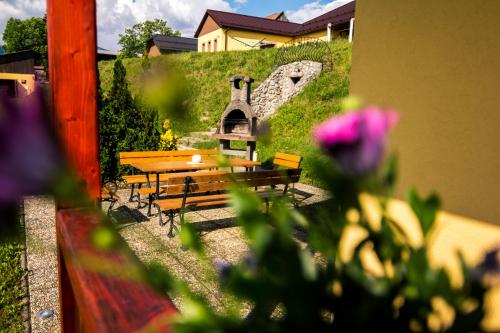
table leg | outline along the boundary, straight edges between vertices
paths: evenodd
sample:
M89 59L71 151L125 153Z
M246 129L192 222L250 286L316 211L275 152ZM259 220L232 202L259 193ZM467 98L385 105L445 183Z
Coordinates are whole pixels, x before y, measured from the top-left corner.
M147 184L148 188L151 188L150 177L149 173L146 173Z
M160 193L160 174L158 173L156 173L156 197L158 200Z

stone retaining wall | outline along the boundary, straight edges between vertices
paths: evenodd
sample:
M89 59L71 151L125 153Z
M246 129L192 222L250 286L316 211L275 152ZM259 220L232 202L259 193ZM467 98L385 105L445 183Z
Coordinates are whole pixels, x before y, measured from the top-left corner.
M253 92L251 96L251 101L252 107L259 120L264 120L271 116L279 107L304 90L305 86L319 75L322 70L322 63L311 61L300 61L281 66L277 69L257 88Z

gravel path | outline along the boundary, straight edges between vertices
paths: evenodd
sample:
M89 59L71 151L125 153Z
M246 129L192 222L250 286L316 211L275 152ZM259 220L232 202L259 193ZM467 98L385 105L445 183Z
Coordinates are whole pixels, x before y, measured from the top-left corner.
M175 276L186 281L190 287L204 295L214 307L221 308L225 302L219 291L210 263L202 264L198 258L190 252L181 250L179 236L172 239L167 237L168 228L159 226L158 216L146 217L147 208L137 209L137 203L128 202L129 191L125 189L118 192L122 199L113 210L112 215L118 221L117 226L119 232L139 258L146 263L158 262L165 266ZM42 197L26 198L25 205L27 240L27 255L28 259L31 318L33 332L59 332L58 282L55 231L55 213L53 200ZM247 253L248 248L243 234L240 228L234 225L234 213L230 207L209 209L187 212L186 217L189 223L194 223L201 233L209 260L220 259L235 263ZM300 206L308 206L325 200L328 196L325 192L315 187L299 184L296 186L297 198L301 200ZM45 310L54 311L54 316L46 319L38 319L36 313ZM182 299L173 299L182 312L183 305ZM103 209L107 209L106 202Z

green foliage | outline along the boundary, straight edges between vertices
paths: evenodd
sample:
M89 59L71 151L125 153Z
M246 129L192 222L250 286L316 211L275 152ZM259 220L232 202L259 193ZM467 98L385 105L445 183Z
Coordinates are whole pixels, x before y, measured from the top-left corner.
M408 194L408 201L413 211L417 217L421 224L422 229L425 237L431 229L436 218L437 213L441 207L441 203L439 197L434 193L430 195L427 199L423 199L419 197L415 189L413 187Z
M119 152L134 151L157 150L159 145L160 135L158 128L158 115L157 110L146 105L139 96L134 99L129 91L125 68L120 60L116 60L114 64L113 73L113 80L111 88L107 95L103 97L102 107L99 113L100 131L100 152L101 170L103 182L117 180L127 168L119 166Z
M3 33L4 48L6 52L15 52L27 50L34 50L40 54L40 64L47 68L48 64L48 57L47 59L48 51L47 40L46 17L34 17L23 20L11 17L7 22L5 29Z
M23 318L22 314L23 306L23 299L26 295L26 291L21 285L26 273L21 267L21 258L23 251L20 240L0 241L0 276L2 277L0 280L0 332L24 332Z
M119 39L118 43L122 46L121 55L126 58L137 57L137 55L141 55L145 54L148 40L155 34L169 35L176 36L180 36L180 32L168 27L166 21L159 19L154 19L153 21L149 20L136 24L131 28L127 28L124 33L119 35Z
M286 200L274 200L270 214L264 213L262 200L246 188L236 188L233 192L233 206L237 215L236 223L243 228L250 250L249 256L237 264L218 267L220 285L224 293L240 301L231 304L232 308L216 314L204 298L191 292L170 276L163 286L186 297L189 310L181 314L182 318L174 324L177 332L336 332L482 332L480 324L484 314L484 302L487 289L487 270L470 269L462 259L464 283L461 287L453 286L445 269L431 266L428 258L429 244L425 241L417 246L411 245L403 230L389 217L384 204L388 197L378 197L381 214L378 221L369 220L359 194L382 188L381 193L392 193L393 182L386 181L395 177L395 160L388 161L389 166L368 179L355 179L337 172L332 161L315 161L315 170L327 168L327 176L322 180L336 198L308 216L290 208ZM435 194L422 201L413 190L410 204L417 208L422 234L433 228L439 200ZM352 251L352 257L345 261L345 248L340 245L350 226L363 229L363 236ZM181 232L184 244L203 257L203 249L192 225L186 223L186 230ZM436 302L443 304L454 313L450 321L433 322L428 319L439 312ZM371 252L383 271L377 274L363 262L366 252ZM296 227L305 233L307 241L305 249L295 239ZM251 304L251 312L245 319L236 314L244 312L245 305Z

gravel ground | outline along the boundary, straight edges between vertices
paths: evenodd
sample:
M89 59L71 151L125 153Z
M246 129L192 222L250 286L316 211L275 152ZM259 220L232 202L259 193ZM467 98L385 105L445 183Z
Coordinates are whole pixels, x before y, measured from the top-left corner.
M55 209L53 200L46 197L33 197L25 199L25 213L27 256L27 267L29 271L28 279L30 302L32 332L59 332L59 298L57 271L57 251L55 235ZM37 317L37 313L45 310L49 310L53 312L53 316L49 318L43 319Z
M146 263L156 262L162 264L175 276L186 281L191 288L205 295L212 305L217 308L222 307L223 301L216 283L212 268L202 264L198 258L190 252L181 250L179 236L172 239L167 237L168 228L159 226L158 216L147 217L147 208L137 209L137 203L128 202L129 190L123 189L118 192L121 198L113 210L112 216L116 218L119 232L139 258ZM58 282L55 231L55 213L53 200L42 197L26 198L25 205L27 240L27 249L31 314L33 332L59 332ZM246 254L248 248L241 229L233 224L234 213L230 207L189 211L185 216L190 223L194 223L200 231L210 260L220 258L235 264ZM297 197L300 201L300 206L308 206L325 200L328 196L323 190L299 183L296 187ZM38 319L36 313L45 310L54 311L54 316L46 319ZM174 299L174 302L182 312L183 304L182 299ZM102 209L107 209L107 202Z

